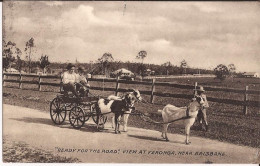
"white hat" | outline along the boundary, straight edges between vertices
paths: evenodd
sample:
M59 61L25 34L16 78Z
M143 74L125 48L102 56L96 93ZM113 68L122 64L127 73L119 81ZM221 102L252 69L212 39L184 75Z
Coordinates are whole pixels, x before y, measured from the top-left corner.
M205 91L203 87L201 86L200 85L199 89L193 89L196 91L204 92Z

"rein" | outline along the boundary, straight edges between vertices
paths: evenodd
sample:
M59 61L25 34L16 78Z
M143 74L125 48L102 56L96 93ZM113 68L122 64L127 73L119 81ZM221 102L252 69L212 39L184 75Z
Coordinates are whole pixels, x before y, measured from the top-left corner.
M88 94L91 94L89 95L99 98L101 97L93 94L89 91Z
M172 123L176 121L187 119L193 118L191 116L187 116L180 118L170 121L166 122L159 122L152 119L148 116L143 113L139 112L140 113L123 113L125 114L138 115L146 122L157 124L168 124Z
M142 99L141 102L145 104L153 104L149 102L144 99Z
M152 119L147 115L144 115L146 114L140 112L134 113L126 113L126 112L123 114L137 115L139 116L146 122L157 124L168 124L172 123L176 121L187 119L193 118L192 117L188 115L184 117L176 119L171 121L165 122L159 122Z
M124 111L124 114L126 114L140 116L140 118L141 118L146 122L156 124L168 124L172 123L176 121L188 119L192 118L191 116L187 116L180 118L170 121L166 122L159 122L152 119L148 116L143 113L139 112L135 113L126 113L126 111ZM87 113L87 116L99 116L95 113ZM110 113L114 113L112 112L105 112L107 113L103 113L100 115L105 115Z
M188 116L177 119L171 121L165 122L158 122L153 120L147 116L145 117L148 117L148 120L144 119L145 118L141 116L142 119L147 122L157 124L168 124L172 123L176 121L187 119L190 119L191 117L192 116Z

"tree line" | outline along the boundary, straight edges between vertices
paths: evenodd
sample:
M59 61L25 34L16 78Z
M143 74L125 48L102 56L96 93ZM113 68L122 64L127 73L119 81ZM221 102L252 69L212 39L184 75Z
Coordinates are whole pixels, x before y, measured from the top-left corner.
M159 75L171 75L194 74L215 74L217 79L223 80L228 77L232 77L241 73L236 73L236 68L234 64L230 64L227 66L223 64L220 64L213 70L194 68L189 67L186 60L182 60L179 66L173 64L169 61L164 63L160 65L144 63L145 59L149 54L144 50L137 52L136 59L142 60L139 63L127 61L128 62L115 61L111 53L105 53L95 62L85 63L81 63L75 62L76 65L85 67L88 73L95 75L105 74L108 78L111 72L121 68L125 68L129 70L135 74L143 77L148 74ZM22 52L20 48L17 47L15 43L11 41L7 42L3 40L3 70L6 71L7 69L12 67L16 69L21 72L22 68L25 72L29 73L33 72L32 69L41 68L43 73L49 73L53 69L65 69L67 64L68 63L64 63L50 62L48 55L41 55L40 59L36 60L32 60L32 58L36 53L36 47L35 43L34 38L30 38L25 44L24 54L26 55L24 60L21 59ZM155 72L149 73L146 72L148 69Z
M41 55L40 59L35 61L32 60L32 57L35 52L35 47L34 38L31 38L26 42L24 52L26 55L24 60L21 58L22 54L22 53L21 49L17 47L16 43L11 41L5 42L7 41L3 40L3 52L2 56L3 62L3 70L6 71L7 71L8 68L14 68L20 72L22 71L22 69L26 72L31 73L33 68L38 67L42 69L45 73L46 68L48 67L50 63L47 55Z

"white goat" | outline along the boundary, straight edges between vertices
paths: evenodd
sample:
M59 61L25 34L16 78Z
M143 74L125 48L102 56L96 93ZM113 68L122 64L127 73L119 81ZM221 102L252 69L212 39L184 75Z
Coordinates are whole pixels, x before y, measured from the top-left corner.
M171 122L172 121L180 119L182 119L178 121L182 121L184 126L185 126L185 130L186 138L185 142L186 144L190 144L189 140L190 128L194 123L198 113L198 111L200 108L204 103L203 99L201 97L197 97L192 100L192 102L187 106L189 107L178 107L169 104L164 107L163 110L158 110L158 112L162 113L163 122L164 122L163 126L162 137L168 141L169 141L168 137L167 136L167 132L168 126Z

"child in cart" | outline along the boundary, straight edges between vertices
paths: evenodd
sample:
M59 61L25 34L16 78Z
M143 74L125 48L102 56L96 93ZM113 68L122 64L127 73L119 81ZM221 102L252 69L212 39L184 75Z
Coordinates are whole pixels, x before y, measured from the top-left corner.
M80 97L87 97L88 95L89 90L90 86L88 83L88 82L85 76L84 77L85 71L84 67L80 67L82 66L78 67L78 74L76 76L76 89L79 93Z

